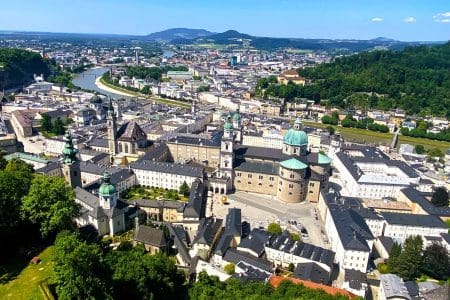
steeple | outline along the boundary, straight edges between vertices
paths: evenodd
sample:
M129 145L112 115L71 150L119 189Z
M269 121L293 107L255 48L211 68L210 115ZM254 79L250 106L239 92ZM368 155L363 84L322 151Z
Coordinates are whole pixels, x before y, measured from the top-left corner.
M116 191L115 185L110 182L110 178L111 178L109 173L106 169L103 174L103 181L99 189L100 206L106 209L110 209L116 206L116 195L117 189Z
M69 131L70 130L67 130L64 136L65 145L63 151L63 158L64 156L63 163L66 164L71 164L77 161L76 155L77 151L73 146L72 137Z
M80 166L76 155L78 150L73 147L72 137L68 129L64 137L65 145L62 153L63 155L63 163L62 167L63 175L65 179L72 187L81 186L80 170Z
M118 154L117 130L117 124L116 115L115 115L111 96L109 99L109 104L107 114L107 118L108 140L108 145L109 151L111 155L115 155Z

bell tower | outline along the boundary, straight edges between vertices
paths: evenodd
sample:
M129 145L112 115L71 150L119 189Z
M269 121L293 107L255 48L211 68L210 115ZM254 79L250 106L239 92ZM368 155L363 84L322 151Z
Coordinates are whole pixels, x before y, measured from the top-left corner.
M231 114L229 114L226 121L224 125L224 132L221 143L220 164L220 173L221 177L224 177L229 179L230 184L228 184L228 189L232 189L233 177L233 172L234 150L234 139L235 141L234 132L234 127L233 129Z
M117 118L114 112L114 110L111 97L110 99L109 97L109 104L107 114L107 121L108 139L108 143L109 153L112 155L117 155L118 153L117 129Z
M72 138L68 130L64 136L65 145L63 151L63 165L62 169L64 178L73 188L77 186L82 187L81 180L80 167L79 162L76 156L77 152L73 145Z

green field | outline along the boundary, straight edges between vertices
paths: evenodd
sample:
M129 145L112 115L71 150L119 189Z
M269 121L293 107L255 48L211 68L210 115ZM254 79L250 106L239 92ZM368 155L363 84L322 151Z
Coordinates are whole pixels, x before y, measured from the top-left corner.
M381 144L390 146L393 138L393 133L384 133L355 128L346 128L339 126L331 126L338 132L347 140L359 143L368 143ZM402 144L423 145L426 149L434 148L438 148L445 152L450 148L450 143L447 142L421 138L417 138L399 135L397 147L398 147ZM320 123L304 121L304 125L316 128L320 128L324 129L329 125Z
M109 83L108 83L101 78L100 81L103 84L108 87L127 94L130 96L138 97L142 97L156 102L163 103L168 105L182 107L186 108L190 108L191 106L190 104L185 102L175 100L160 98L162 97L151 96L145 95L138 92L131 91L124 88L118 87Z
M50 246L43 251L38 255L42 260L40 264L36 265L30 263L27 267L22 270L17 277L4 284L0 284L0 299L46 299L39 285L51 277L53 270L53 246Z
M201 44L196 44L190 45L196 48L200 48L205 49L203 48L209 49L222 50L226 48L227 46L227 45L211 43L205 43Z

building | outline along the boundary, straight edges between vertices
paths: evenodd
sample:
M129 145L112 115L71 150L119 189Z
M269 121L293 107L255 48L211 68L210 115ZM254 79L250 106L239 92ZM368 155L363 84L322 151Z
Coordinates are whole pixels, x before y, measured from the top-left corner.
M286 70L277 77L278 82L281 84L287 85L290 82L300 85L305 85L306 81L305 78L304 78L300 76L299 75L297 70Z
M164 233L162 229L155 228L148 226L142 225L138 225L135 232L134 241L136 243L143 244L145 248L150 254L154 254L158 252L167 253L169 249L169 244L167 238Z
M380 274L380 285L378 293L378 300L399 299L411 300L413 299L410 294L405 283L401 278L394 274Z
M75 189L75 201L81 205L80 216L76 220L77 225L80 226L93 225L98 232L99 236L109 235L113 236L117 233L125 231L126 226L125 213L128 209L127 205L119 199L118 193L114 185L110 181L110 175L108 171L104 171L103 182L100 187L98 193L98 197L90 193L78 186Z

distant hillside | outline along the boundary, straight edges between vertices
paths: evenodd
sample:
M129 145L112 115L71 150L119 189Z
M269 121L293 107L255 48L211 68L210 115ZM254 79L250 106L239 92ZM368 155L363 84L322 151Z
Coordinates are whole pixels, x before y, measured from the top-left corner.
M170 29L158 32L152 33L145 37L150 40L171 41L175 39L192 39L209 36L215 33L202 29L177 28L172 28L174 29Z
M292 48L319 51L344 51L357 52L379 48L388 49L401 49L410 45L418 45L422 42L403 42L381 37L370 40L356 40L346 39L342 40L322 39L283 38L263 37L259 37L246 34L233 30L229 30L222 33L213 34L205 37L199 37L192 39L185 38L173 39L171 43L178 44L195 44L212 43L226 45L236 44L242 46L244 42L248 42L251 47L263 50L274 50L282 48Z
M19 49L8 49L4 48L0 50L0 89L6 89L18 87L31 81L33 77L33 74L43 74L46 76L50 74L50 69L48 65L39 54Z
M400 108L411 114L430 114L450 117L450 42L443 45L408 47L401 51L378 51L366 52L336 59L334 62L300 70L300 75L310 80L311 84L304 86L289 85L284 86L262 81L257 85L257 91L266 97L271 96L280 97L290 101L296 98L307 98L319 102L326 99L331 105L346 108L376 108L386 110L394 108Z

